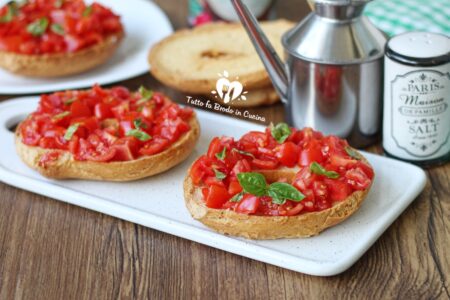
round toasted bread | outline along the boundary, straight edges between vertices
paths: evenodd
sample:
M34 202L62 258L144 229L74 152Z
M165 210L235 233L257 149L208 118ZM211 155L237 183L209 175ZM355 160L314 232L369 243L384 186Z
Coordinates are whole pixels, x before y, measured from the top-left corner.
M0 67L15 74L32 77L48 77L46 78L58 77L80 73L88 70L102 64L112 56L120 44L124 37L123 33L110 35L100 42L87 48L71 53L62 53L35 55L20 54L12 52L0 51Z
M243 27L239 24L216 23L209 25L204 25L193 29L181 30L163 40L153 47L149 55L149 62L151 66L151 73L159 80L165 84L183 92L195 94L208 94L215 89L218 73L228 72L230 81L237 80L244 85L245 89L249 90L267 87L271 83L267 73ZM279 55L283 55L283 48L281 44L281 36L294 25L290 21L283 20L263 22L261 26Z
M70 152L61 150L46 149L38 147L29 146L23 143L19 130L16 130L15 137L16 150L21 159L31 168L36 170L46 177L57 179L67 179L72 178L81 179L111 181L130 181L139 179L161 173L177 165L188 157L193 150L200 134L200 126L194 113L189 123L192 128L187 132L168 148L162 152L154 155L141 157L135 160L129 161L98 162L88 161L76 161ZM56 152L60 154L57 159L43 166L39 162L42 156L50 152Z
M254 90L250 90L246 95L245 93L246 100L235 100L228 103L224 104L223 101L210 95L208 95L211 99L223 105L226 105L233 107L240 108L259 107L257 106L271 105L280 101L279 96L272 86L268 86L270 87L261 88Z
M370 185L367 189L360 191L355 191L343 201L335 202L331 208L316 212L309 212L294 216L267 216L249 215L235 212L231 210L207 208L203 199L201 188L194 185L189 175L187 175L184 181L184 194L186 206L194 219L196 219L205 225L223 234L238 236L250 239L270 239L291 238L308 237L316 235L328 228L340 223L357 211L370 190ZM275 181L280 178L292 179L295 175L295 169L283 168L282 169L270 171L266 170L258 172L263 174L269 181ZM369 163L364 158L364 162Z

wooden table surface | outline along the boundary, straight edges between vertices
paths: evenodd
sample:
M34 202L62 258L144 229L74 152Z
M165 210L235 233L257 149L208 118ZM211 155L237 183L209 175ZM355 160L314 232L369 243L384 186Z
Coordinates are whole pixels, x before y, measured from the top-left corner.
M256 297L262 299L292 299L296 298L313 299L329 298L338 299L392 298L405 299L448 299L450 280L450 164L427 170L428 181L424 191L352 268L337 276L323 278L304 275L228 253L98 213L17 189L0 183L0 299L106 299L115 298L190 299L248 299ZM187 1L156 0L168 14L177 29L186 25ZM304 0L284 0L277 3L278 16L298 20L309 12ZM136 88L143 84L157 90L162 90L181 102L185 102L185 96L164 87L147 74L121 83L130 88ZM283 119L282 106L254 110L275 122ZM369 151L380 152L380 146L374 146ZM11 98L3 95L0 100Z

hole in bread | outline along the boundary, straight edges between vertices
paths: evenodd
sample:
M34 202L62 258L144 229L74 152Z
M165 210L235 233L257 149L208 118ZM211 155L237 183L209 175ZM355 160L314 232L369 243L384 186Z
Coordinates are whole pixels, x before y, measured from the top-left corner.
M218 50L206 50L201 53L201 57L203 58L207 58L216 59L222 58L230 55L231 54Z
M26 117L26 115L19 115L21 116L16 116L6 121L5 126L7 129L9 131L13 133L14 133L19 123L23 121Z

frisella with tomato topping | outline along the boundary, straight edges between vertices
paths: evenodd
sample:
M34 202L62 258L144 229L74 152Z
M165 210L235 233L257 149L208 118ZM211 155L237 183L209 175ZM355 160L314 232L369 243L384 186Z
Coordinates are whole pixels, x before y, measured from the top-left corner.
M0 9L0 66L11 72L26 76L43 77L56 77L78 73L92 68L103 63L114 54L124 35L124 30L119 16L106 7L96 2L88 4L81 0L29 0L27 1L10 1Z
M147 176L153 172L171 167L185 158L192 150L198 137L198 124L191 108L182 108L160 93L142 87L134 93L123 87L104 89L97 85L91 89L82 91L67 91L41 96L37 110L30 115L19 125L16 133L19 155L31 166L36 168L47 176L60 178L85 176L82 178L96 179L120 180L125 177L129 180ZM79 163L86 162L104 163L104 170L121 162L121 174L105 174L100 168L97 175L91 170L82 174L72 174L70 170L61 174L55 171L56 165L61 172L61 161L68 153L70 157L63 162ZM138 163L139 171L126 169L133 162ZM151 157L158 157L158 161L150 161ZM38 158L38 167L32 162Z
M309 128L298 130L283 123L269 127L263 132L253 131L246 134L237 140L229 137L216 137L211 141L207 153L201 156L192 164L184 184L186 204L192 215L207 225L223 233L253 238L270 238L309 236L317 234L321 231L340 222L357 210L372 184L374 173L372 168L361 154L349 146L346 141L335 136L326 136Z
M0 50L2 50L24 54L39 54L69 52L75 52L99 42L109 35L118 33L123 31L119 17L109 9L98 3L86 4L80 0L31 0L27 1L11 1L0 9Z

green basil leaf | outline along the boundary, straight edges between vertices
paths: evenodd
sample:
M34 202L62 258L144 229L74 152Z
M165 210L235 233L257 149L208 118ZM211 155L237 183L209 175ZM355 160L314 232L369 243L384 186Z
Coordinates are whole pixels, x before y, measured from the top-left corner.
M318 163L317 162L313 162L310 166L311 173L312 172L316 174L325 176L329 178L334 179L339 178L339 174L337 172L333 171L328 171L322 166Z
M145 132L138 129L131 129L133 130L129 130L126 134L126 136L133 136L139 140L144 142L150 140L152 137L148 134Z
M245 151L240 150L235 148L231 148L233 149L231 150L239 153L243 155L249 156L250 157L255 158L255 157L252 153Z
M143 119L137 118L137 119L133 121L135 122L133 122L136 129L145 128L143 129L147 128L147 124L143 123L142 120Z
M346 146L345 149L346 153L351 157L357 160L361 160L362 157L361 156L357 151L352 148L348 146Z
M65 101L64 102L65 105L69 105L76 101L77 99L78 98L74 97L72 98L71 98Z
M7 5L7 10L6 14L0 17L0 23L7 23L13 20L14 16L16 16L18 13L18 8L16 3L14 2L12 2Z
M244 193L243 191L233 196L229 201L232 202L240 202L242 200Z
M283 198L272 197L272 203L276 204L281 205L285 204L287 200Z
M70 111L65 111L63 112L53 116L52 119L53 120L58 120L63 118L69 115L70 115Z
M287 183L277 182L275 182L270 185L267 192L268 195L273 198L273 203L279 204L283 204L287 200L298 202L302 201L305 197L304 195L293 186Z
M225 159L226 155L226 150L227 150L225 146L220 153L217 153L215 154L216 158L222 161Z
M291 133L291 129L289 127L286 123L278 123L278 124L274 126L272 124L271 129L271 133L274 138L279 144L284 143Z
M56 8L61 8L63 6L64 0L55 0L54 5Z
M45 33L47 29L49 23L48 19L44 17L45 18L42 18L38 19L31 23L27 25L27 30L31 35L35 36L39 36Z
M214 168L213 167L214 174L215 172L215 176L218 180L222 180L226 178L226 174L225 174Z
M24 5L28 4L29 1L27 0L17 0L13 2L16 3L19 7L23 7Z
M63 27L59 24L53 23L50 28L52 32L54 32L55 34L62 35L62 37L65 33L65 31Z
M87 6L84 10L82 14L83 17L89 17L92 13L93 8L90 4L89 6Z
M78 129L81 124L82 123L75 123L73 124L67 128L66 132L64 136L64 139L68 141L72 139L73 136Z
M266 195L267 189L267 184L265 178L262 174L258 173L250 172L243 172L236 175L240 184L245 192L257 196L262 196Z
M138 100L136 104L139 105L140 105L146 102L152 98L154 93L153 92L153 91L144 87L145 86L140 86L139 90L138 91L140 94L142 98L139 100Z

